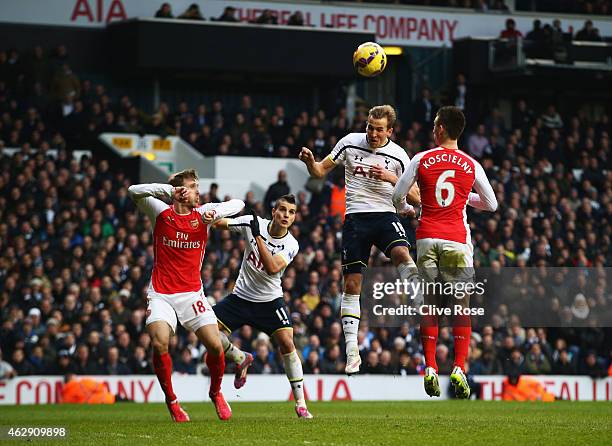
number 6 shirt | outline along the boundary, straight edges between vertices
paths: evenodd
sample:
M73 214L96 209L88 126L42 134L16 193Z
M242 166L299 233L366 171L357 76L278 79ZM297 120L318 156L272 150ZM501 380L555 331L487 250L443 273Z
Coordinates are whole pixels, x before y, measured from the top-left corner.
M466 213L466 205L493 212L497 207L497 200L485 172L480 163L462 151L438 147L417 154L412 160L396 185L393 194L393 201L398 211L404 209L405 198L412 185L417 181L420 189L422 212L420 222L416 232L416 239L434 238L466 244L472 244ZM476 193L471 192L473 187Z

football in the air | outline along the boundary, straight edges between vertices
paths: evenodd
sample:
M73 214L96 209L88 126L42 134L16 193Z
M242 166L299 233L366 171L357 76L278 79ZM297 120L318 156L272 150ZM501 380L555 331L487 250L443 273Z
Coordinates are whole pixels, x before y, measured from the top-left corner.
M387 63L387 57L383 48L378 44L374 42L367 42L360 45L355 51L353 55L353 65L356 69L357 73L365 77L374 77L382 73L386 67Z

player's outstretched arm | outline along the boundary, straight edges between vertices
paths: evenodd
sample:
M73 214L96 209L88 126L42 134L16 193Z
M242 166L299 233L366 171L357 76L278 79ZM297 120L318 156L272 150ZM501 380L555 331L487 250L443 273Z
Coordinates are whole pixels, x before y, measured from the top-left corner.
M207 203L197 208L198 212L202 215L203 222L207 224L213 223L215 221L238 213L243 209L245 205L243 201L238 199L232 199L228 201L220 203Z
M133 185L128 188L128 195L134 202L140 211L146 214L154 224L157 215L167 208L167 204L159 199L164 198L168 199L173 198L180 200L182 196L186 191L184 187L174 188L172 185L159 183L152 183L150 184L143 184Z
M475 176L474 189L477 193L470 192L468 199L468 204L473 207L479 209L492 212L496 210L498 206L497 198L484 170L480 164L476 164L475 171Z
M319 162L316 161L313 154L311 150L303 146L298 157L301 161L305 163L307 168L310 175L317 178L322 178L328 174L336 165L332 159L329 156Z
M287 262L283 256L277 254L273 256L269 250L263 238L260 233L259 224L259 220L255 213L253 213L250 225L251 232L257 244L260 259L267 274L272 275L276 274L282 270L286 266Z
M172 198L174 193L174 188L171 184L155 183L151 183L149 184L141 184L133 185L128 188L128 194L133 201L137 202L137 201L148 197L163 198Z

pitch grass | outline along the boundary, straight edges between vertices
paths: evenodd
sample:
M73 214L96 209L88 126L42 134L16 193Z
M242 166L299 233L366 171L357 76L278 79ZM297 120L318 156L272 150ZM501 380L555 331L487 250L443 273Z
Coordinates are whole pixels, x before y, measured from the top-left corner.
M531 403L432 401L428 402L351 402L311 403L309 407L315 416L315 420L300 420L296 418L291 403L232 403L233 417L229 422L219 422L211 403L184 403L193 421L186 424L172 424L164 404L118 404L111 406L0 406L0 426L68 426L70 433L68 440L45 441L44 444L79 444L96 446L109 444L150 445L172 446L179 443L192 446L217 445L227 446L286 445L403 445L504 445L595 445L612 444L612 403L573 402ZM0 444L18 443L0 440Z

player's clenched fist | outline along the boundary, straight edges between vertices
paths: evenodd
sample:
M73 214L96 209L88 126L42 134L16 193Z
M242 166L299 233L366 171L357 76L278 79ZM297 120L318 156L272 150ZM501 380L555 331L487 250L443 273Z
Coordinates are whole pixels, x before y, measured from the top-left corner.
M202 220L205 224L209 224L213 222L216 216L216 212L213 210L209 210L211 211L207 211L203 214L202 215Z
M397 183L397 176L388 170L377 164L370 169L370 177L393 184Z
M310 149L306 148L307 147L302 147L301 151L298 157L302 161L307 164L311 164L315 162L315 159L313 154Z
M173 197L176 201L184 203L187 202L188 190L185 186L179 186L174 188L173 193Z

